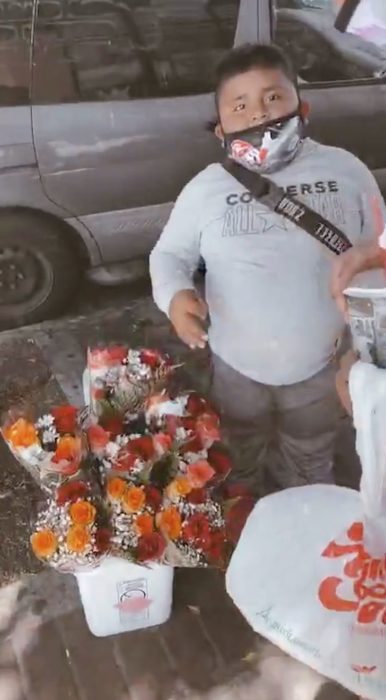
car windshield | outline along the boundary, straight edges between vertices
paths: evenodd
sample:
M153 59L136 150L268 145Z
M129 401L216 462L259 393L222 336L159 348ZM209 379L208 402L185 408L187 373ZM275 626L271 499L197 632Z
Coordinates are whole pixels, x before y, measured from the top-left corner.
M360 0L358 4L348 0L274 0L275 15L274 40L288 52L297 68L300 82L331 82L386 77L386 0Z

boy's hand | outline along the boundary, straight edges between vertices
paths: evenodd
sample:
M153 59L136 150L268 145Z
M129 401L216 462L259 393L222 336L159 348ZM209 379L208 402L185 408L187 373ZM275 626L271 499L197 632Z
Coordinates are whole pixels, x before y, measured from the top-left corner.
M208 314L208 309L206 303L192 290L183 290L175 294L171 302L169 310L169 317L179 338L192 349L199 348L204 349L208 338L203 326Z
M360 272L382 266L381 252L377 242L354 246L347 251L336 258L333 265L331 283L331 292L341 312L345 315L347 308L347 303L343 292L349 286L356 274Z
M352 405L349 390L349 377L352 366L359 359L354 351L350 350L342 358L340 364L340 368L337 373L336 378L336 387L339 398L348 415L352 415Z

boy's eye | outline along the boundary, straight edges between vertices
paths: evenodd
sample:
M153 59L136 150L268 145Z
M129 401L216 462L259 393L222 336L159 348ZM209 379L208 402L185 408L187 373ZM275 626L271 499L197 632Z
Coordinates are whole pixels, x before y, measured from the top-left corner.
M234 107L234 112L240 112L244 110L245 109L245 105L244 103L240 103Z
M280 100L280 95L276 93L272 93L274 94L268 95L267 100L269 102L273 102L279 100Z

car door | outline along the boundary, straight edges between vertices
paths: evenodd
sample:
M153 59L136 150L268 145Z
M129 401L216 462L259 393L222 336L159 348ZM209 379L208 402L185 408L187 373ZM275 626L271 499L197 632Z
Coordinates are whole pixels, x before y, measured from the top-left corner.
M21 3L0 3L0 10L0 189L0 206L32 206L39 197L39 183L37 175L35 155L33 145L29 99L30 66L29 59L32 13L32 0ZM7 251L3 251L0 242L0 277L1 275L1 264Z
M257 0L60 0L36 0L32 94L33 131L41 178L48 197L88 226L97 240L105 262L137 257L149 251L170 210L171 203L188 180L211 161L219 157L219 148L207 124L215 116L213 94L213 67L222 54L236 42L257 39Z
M336 18L332 3L327 5L323 0L304 0L295 4L292 0L260 0L260 39L276 42L287 52L296 67L300 82L302 97L311 105L310 135L322 142L350 150L366 163L373 172L386 196L386 140L385 136L386 114L386 51L360 37L337 30L334 26Z

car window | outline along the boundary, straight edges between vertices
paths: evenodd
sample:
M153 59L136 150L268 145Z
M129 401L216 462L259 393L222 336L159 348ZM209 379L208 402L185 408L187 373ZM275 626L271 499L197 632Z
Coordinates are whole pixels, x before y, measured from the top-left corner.
M233 46L241 0L64 0L58 5L49 0L39 0L35 29L34 70L35 74L33 95L35 104L65 101L119 100L200 94L212 91L214 82L214 66L223 53ZM52 80L52 64L61 78Z
M29 50L31 30L32 10L32 1L19 3L13 1L0 3L0 106L11 106L28 104L29 100Z
M373 44L382 48L386 49L386 4L385 0L362 0L354 10L346 26L346 31L356 35ZM339 4L337 8L339 11ZM338 0L333 1L338 2Z
M354 81L382 77L386 68L386 47L378 46L361 36L348 32L340 31L334 27L338 9L334 0L327 2L320 0L279 0L274 5L274 15L273 38L290 56L296 68L301 81L309 83L321 82Z

